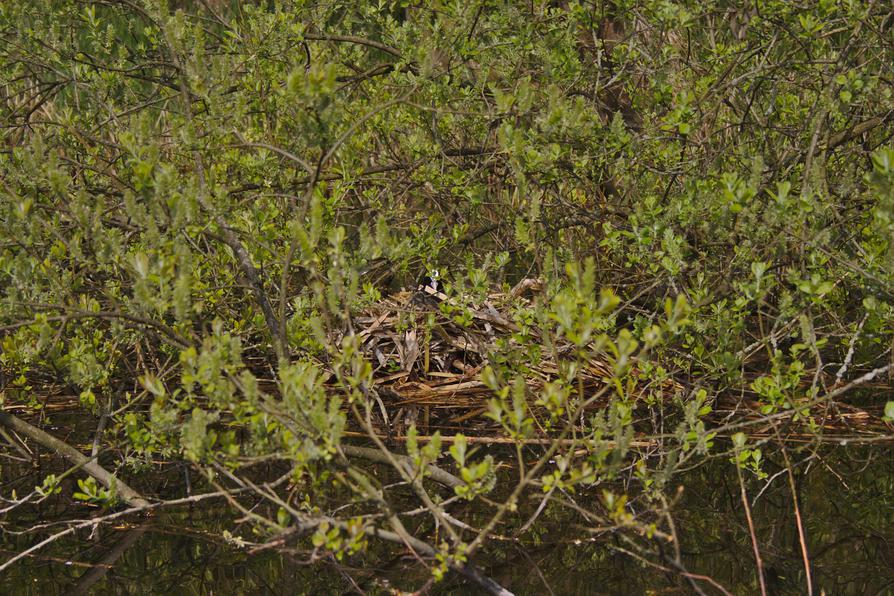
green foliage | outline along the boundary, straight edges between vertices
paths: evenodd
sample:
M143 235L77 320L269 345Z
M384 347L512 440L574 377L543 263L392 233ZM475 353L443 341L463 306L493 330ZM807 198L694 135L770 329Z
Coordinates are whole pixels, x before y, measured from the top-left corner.
M114 489L114 485L110 488L105 488L98 485L96 480L92 477L88 477L83 479L78 479L77 483L80 490L73 493L73 498L79 501L83 501L91 504L107 506L113 505L118 502L118 498Z
M466 436L459 434L454 437L453 443L449 449L449 453L456 463L460 473L460 477L465 484L455 487L455 492L458 496L472 501L477 495L489 493L494 487L496 483L496 476L494 470L494 458L488 454L481 461L473 462L468 461L469 451Z
M47 497L61 492L61 488L59 485L59 478L54 474L49 474L44 479L40 486L35 487L35 491L42 497Z
M733 434L732 439L735 451L732 460L734 464L740 468L748 470L754 473L758 479L766 479L767 473L762 470L762 459L763 453L761 449L757 447L751 448L746 448L747 437L743 432Z
M550 494L599 487L605 522L654 534L654 520L641 523L631 511L659 511L659 497L676 472L713 456L730 431L714 417L720 403L755 401L758 415L790 415L814 430L823 395L890 361L894 324L894 150L890 145L894 98L890 15L873 2L761 2L759 9L721 1L530 2L518 3L183 2L95 3L58 1L0 3L0 118L6 124L0 154L0 371L7 380L2 403L39 411L53 386L65 388L89 415L111 414L105 440L135 468L161 458L186 461L209 474L240 473L259 462L288 462L295 490L276 498L302 500L313 513L350 510L315 529L311 545L344 556L362 551L371 526L386 524L393 492L343 454L350 433L379 425L375 372L400 372L399 363L373 361L357 322L357 314L437 267L448 281L447 297L418 330L421 345L430 346L442 319L469 330L493 291L536 276L545 288L530 301L505 299L510 325L482 358L488 417L513 450L521 486ZM444 458L439 432L421 447L413 424L405 437L413 479L429 485L430 465L450 465L462 482L450 496L486 504L504 488L496 454L478 455L458 433ZM762 451L735 434L732 462L761 476ZM465 542L454 535L437 553L436 577L466 557ZM86 479L74 498L109 505L115 496ZM275 501L267 529L295 522L295 511ZM414 313L402 312L398 331L417 330ZM637 438L660 440L660 454L637 447ZM555 450L529 479L530 458ZM37 492L46 497L58 488L49 476ZM885 397L870 407L892 416Z

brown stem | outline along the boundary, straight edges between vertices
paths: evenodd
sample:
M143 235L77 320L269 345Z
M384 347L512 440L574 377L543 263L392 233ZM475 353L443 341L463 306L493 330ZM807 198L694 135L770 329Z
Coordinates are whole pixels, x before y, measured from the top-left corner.
M807 548L805 532L802 520L791 462L788 456L784 443L781 448L786 465L788 476L788 483L792 497L796 523L798 531L800 548L806 576L807 592L809 596L813 594L812 578L809 555Z
M830 150L879 126L891 120L894 116L894 110L890 110L886 114L873 117L850 128L841 131L830 138L828 147Z
M469 545L466 551L468 556L472 555L483 543L491 532L508 512L513 509L522 493L540 471L560 448L572 430L574 423L569 423L564 428L556 441L550 444L546 451L530 470L529 469L519 483L482 530ZM607 388L598 392L587 400L580 404L570 419L575 421L585 409L597 400L602 398L606 392Z
M281 359L287 355L288 343L264 289L257 269L252 262L248 253L234 232L220 216L216 216L215 221L221 230L223 242L229 246L237 260L239 268L252 290L255 300L260 307L273 340L277 356Z
M740 494L746 517L754 554L761 593L762 596L767 596L767 591L764 576L763 565L749 504L748 501L744 481L742 477L741 469L737 464L736 469L740 487Z

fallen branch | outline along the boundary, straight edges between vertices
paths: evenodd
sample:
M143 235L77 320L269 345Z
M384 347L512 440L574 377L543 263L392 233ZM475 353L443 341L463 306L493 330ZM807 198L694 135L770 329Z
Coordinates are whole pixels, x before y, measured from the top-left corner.
M345 455L351 457L356 457L380 463L389 464L391 463L386 454L377 449L360 447L351 445L342 445L341 448ZM431 464L426 467L428 473L428 477L451 488L466 485L463 481L457 477ZM393 455L405 468L407 472L412 473L413 461L407 456Z
M133 507L146 507L152 505L136 491L102 467L93 459L86 456L77 449L23 420L5 411L0 411L0 424L5 426L19 433L27 436L77 465L107 488L114 489L119 497Z

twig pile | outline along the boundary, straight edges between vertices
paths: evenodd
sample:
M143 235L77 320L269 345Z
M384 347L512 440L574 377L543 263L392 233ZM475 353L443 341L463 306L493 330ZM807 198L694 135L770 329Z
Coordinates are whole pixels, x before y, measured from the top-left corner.
M374 376L384 434L391 436L402 435L408 425L414 423L426 434L435 430L450 432L492 433L497 426L484 416L493 393L479 378L501 339L504 345L516 343L511 335L520 330L505 313L511 301L525 301L515 290L510 294L492 294L481 308L467 308L466 313L471 314L471 323L461 324L439 310L439 300L449 300L445 295L429 291L403 292L386 299L365 311L355 322L363 341L363 350L374 366ZM555 359L571 352L574 346L560 343L550 352L545 351L536 366L527 369L525 374L528 397L534 395L548 382L557 378L559 370ZM577 380L589 395L598 391L612 375L611 365L606 359L592 358L579 371ZM671 383L661 389L674 391L679 385ZM528 289L535 284L530 283L522 289Z

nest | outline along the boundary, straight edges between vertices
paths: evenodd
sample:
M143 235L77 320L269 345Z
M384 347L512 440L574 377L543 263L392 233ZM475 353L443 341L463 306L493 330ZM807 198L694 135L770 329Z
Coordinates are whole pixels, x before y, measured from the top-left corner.
M410 424L415 424L421 433L429 434L437 430L449 435L458 432L473 436L493 436L499 433L499 426L486 416L493 393L482 381L479 374L502 345L525 349L513 336L520 330L508 313L511 308L524 308L530 305L529 294L541 291L540 281L525 280L509 293L491 294L483 304L461 307L445 295L426 287L414 292L400 292L365 310L354 322L363 341L362 350L374 367L374 383L379 409L377 422L384 437L401 438ZM534 398L545 384L560 377L556 357L571 356L575 349L570 343L559 341L549 353L545 352L535 366L525 366L524 375L534 424L545 438L549 434L540 420L545 412L534 405ZM614 371L608 358L591 357L578 372L575 386L589 396L604 388ZM657 388L639 384L637 391L676 391L682 388L676 383L668 382ZM461 308L465 316L463 324L443 313L451 306ZM540 344L540 332L536 329L527 331L529 338Z

